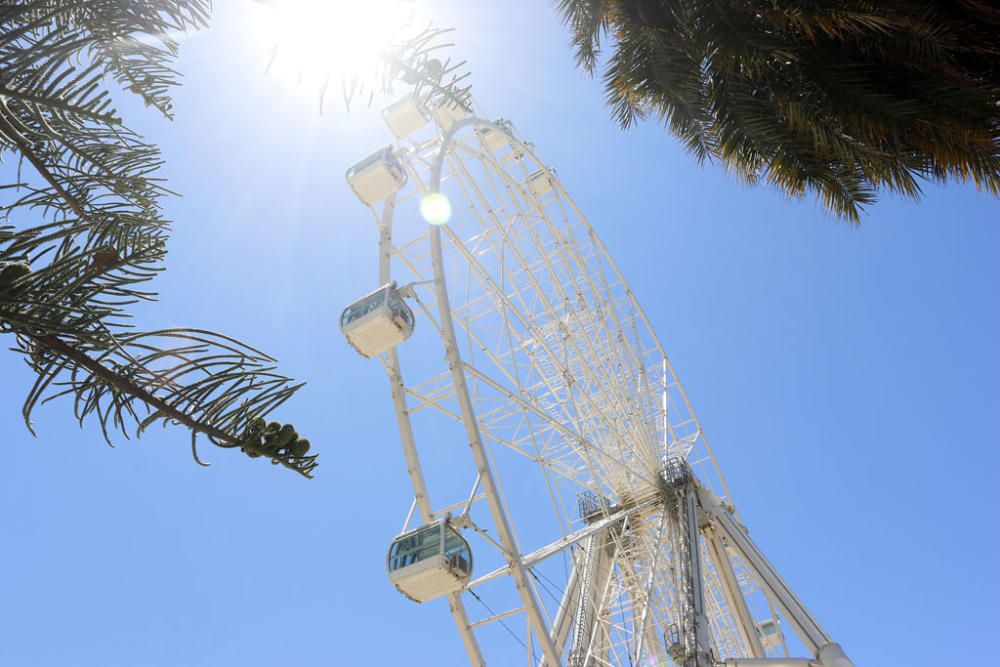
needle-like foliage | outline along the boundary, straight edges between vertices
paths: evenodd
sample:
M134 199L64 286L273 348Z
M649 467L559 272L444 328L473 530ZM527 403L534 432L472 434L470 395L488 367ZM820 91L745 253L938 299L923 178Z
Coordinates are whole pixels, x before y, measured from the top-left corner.
M602 61L601 40L610 42L612 51L603 62L603 80L614 117L624 128L647 116L661 120L700 160L717 159L749 183L766 181L793 197L814 191L828 210L854 223L881 190L917 197L921 179L967 181L1000 196L1000 6L990 0L900 0L896 2L849 0L557 0L581 69L593 74Z
M190 430L193 455L198 434L219 447L239 448L252 457L264 456L309 477L317 462L292 426L264 420L301 386L276 373L271 357L226 336L193 328L140 332L129 325L129 306L155 296L145 284L163 270L168 225L161 215L160 200L167 192L155 175L161 163L158 150L126 127L113 104L111 86L140 97L149 106L170 118L169 90L179 78L171 66L178 47L174 36L206 25L210 0L29 0L0 7L0 152L8 161L8 182L0 186L0 327L37 376L22 409L30 429L32 410L41 402L62 396L72 397L80 424L91 417L110 443L113 431L128 437L155 423L180 425Z

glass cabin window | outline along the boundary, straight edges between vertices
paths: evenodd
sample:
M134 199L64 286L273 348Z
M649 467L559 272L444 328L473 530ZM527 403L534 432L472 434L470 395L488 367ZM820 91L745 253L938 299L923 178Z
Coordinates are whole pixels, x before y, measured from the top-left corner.
M374 152L366 157L350 168L347 172L348 181L357 174L363 171L367 168L381 161L395 162L395 158L393 153L391 147L387 146Z
M413 326L413 315L408 306L403 301L397 290L390 290L388 296L387 302L394 315L401 317L411 329Z
M384 304L386 289L381 289L346 308L342 314L341 325L343 327L377 309Z
M449 526L446 528L445 543L445 555L452 564L460 569L467 574L471 572L471 553L468 545L458 532Z
M440 526L434 525L402 538L393 543L389 556L389 570L393 571L409 566L438 554L440 549Z
M441 554L441 524L434 524L407 536L399 538L391 546L389 554L389 571L395 571ZM445 525L444 555L452 564L467 574L471 572L471 553L468 545L457 530Z

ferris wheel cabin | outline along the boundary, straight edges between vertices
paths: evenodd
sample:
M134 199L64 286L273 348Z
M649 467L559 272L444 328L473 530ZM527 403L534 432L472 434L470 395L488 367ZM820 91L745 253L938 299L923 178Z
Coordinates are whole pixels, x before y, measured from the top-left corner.
M494 153L498 152L510 143L508 135L513 136L514 132L512 123L504 118L499 118L493 121L493 124L503 128L506 132L489 127L480 128L475 131L482 140L486 147Z
M415 322L413 314L400 295L394 282L374 291L350 305L342 312L340 323L341 329L350 344L364 357L370 358L388 350L409 338L413 331Z
M405 170L401 162L395 155L391 146L386 146L368 156L350 168L346 173L346 180L357 196L368 206L372 206L400 190L406 182L407 178Z
M469 581L472 570L472 557L469 545L459 532L443 519L403 534L393 540L387 558L387 567L390 580L399 591L414 601L423 602L461 590Z
M775 617L756 624L756 632L764 649L776 648L780 645L784 644L784 637L780 625L779 620Z
M464 119L470 116L470 112L458 103L448 98L443 98L439 103L433 112L434 118L442 132L447 132L455 123Z
M550 192L555 188L555 184L549 174L555 174L555 170L550 168L550 170L540 169L530 174L527 178L527 185L530 190L535 196L540 197Z
M423 103L412 93L410 93L391 104L382 111L383 118L389 128L398 139L403 139L426 125L430 120L430 115Z

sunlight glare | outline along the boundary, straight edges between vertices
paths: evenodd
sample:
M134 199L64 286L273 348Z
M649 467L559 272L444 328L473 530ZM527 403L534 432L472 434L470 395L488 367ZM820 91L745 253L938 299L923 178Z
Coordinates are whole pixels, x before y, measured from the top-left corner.
M385 49L399 40L413 13L413 2L406 0L274 0L269 11L260 12L260 34L268 49L274 49L269 71L280 76L291 75L301 82L321 82L328 78L333 86L339 85L341 79L356 79L364 83L371 83Z

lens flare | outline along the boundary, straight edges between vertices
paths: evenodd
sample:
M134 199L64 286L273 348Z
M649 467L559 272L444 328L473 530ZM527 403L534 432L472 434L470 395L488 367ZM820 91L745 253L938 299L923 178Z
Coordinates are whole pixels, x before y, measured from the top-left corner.
M439 193L429 193L422 198L419 205L420 212L425 221L433 225L445 225L450 219L452 214L452 210L450 202L444 194Z

